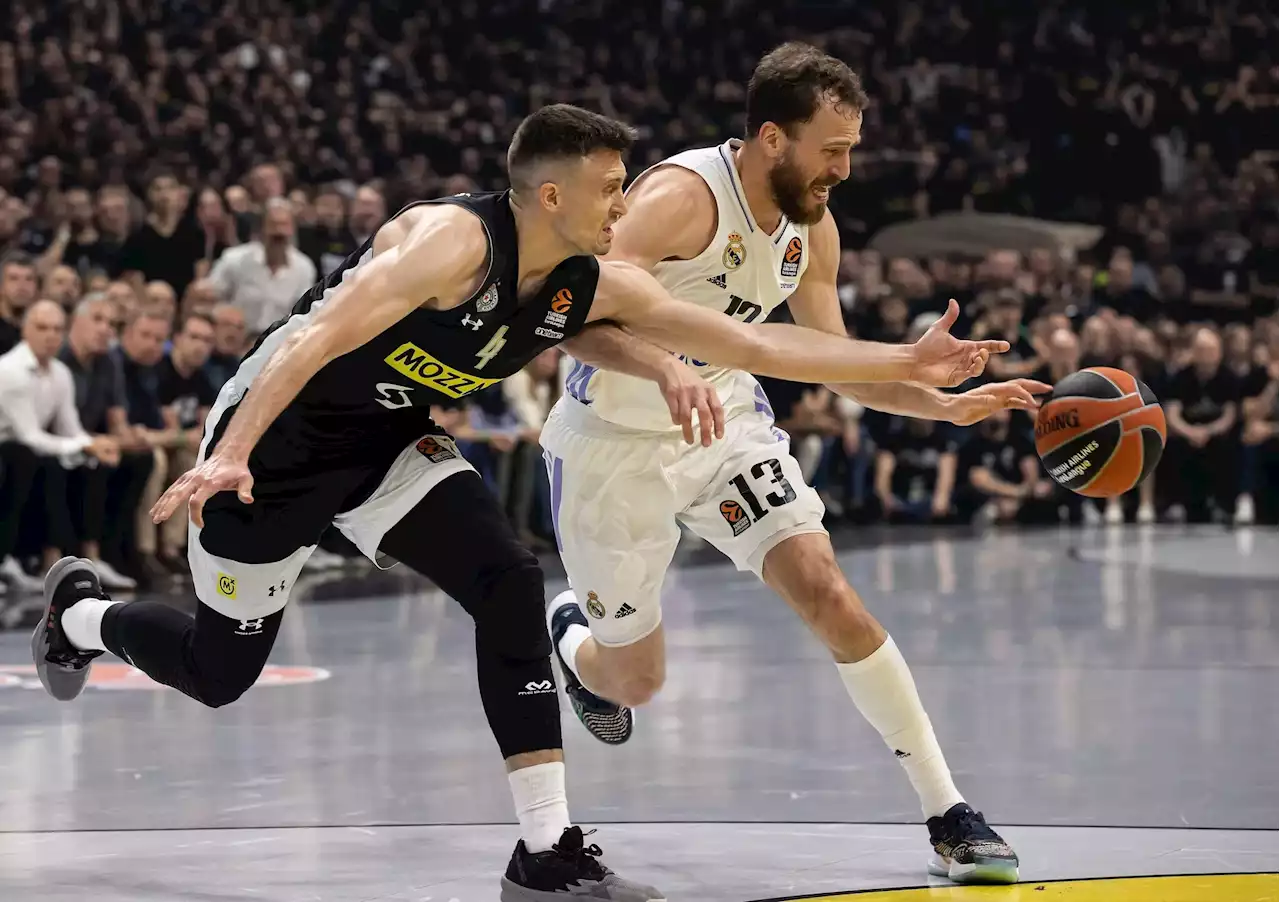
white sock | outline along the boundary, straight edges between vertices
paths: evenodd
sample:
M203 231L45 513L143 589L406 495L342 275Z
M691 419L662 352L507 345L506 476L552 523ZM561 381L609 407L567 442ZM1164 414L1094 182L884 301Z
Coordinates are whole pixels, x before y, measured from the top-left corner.
M557 647L563 660L577 677L581 679L576 662L576 654L579 648L591 635L590 628L581 624L574 623L569 625L564 635L559 641ZM557 608L563 603L571 600L576 604L576 597L571 590L567 590L556 597L553 601L553 607Z
M95 650L107 651L101 636L101 625L105 612L117 602L88 598L78 602L63 613L61 619L61 626L71 643L81 651Z
M882 646L862 661L836 664L852 701L869 723L879 732L906 772L919 797L925 818L938 816L963 799L954 784L929 718L920 701L912 675L892 637L887 637Z
M553 762L520 769L508 774L512 794L525 845L531 853L547 851L560 839L562 834L571 824L569 817L565 786L565 768L563 762Z

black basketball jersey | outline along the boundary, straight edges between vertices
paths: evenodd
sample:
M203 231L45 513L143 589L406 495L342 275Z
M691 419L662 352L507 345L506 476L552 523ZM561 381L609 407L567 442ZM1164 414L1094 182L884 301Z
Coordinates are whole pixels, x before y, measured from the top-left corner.
M380 453L397 454L405 444L438 429L430 417L430 406L456 401L513 375L543 351L578 333L586 323L600 271L595 257L577 256L566 259L550 273L540 291L522 302L518 299L517 231L507 192L461 195L417 202L410 205L450 203L472 211L483 223L488 238L487 272L479 287L465 303L445 311L418 308L366 344L327 364L312 378L261 439L254 453L263 470L290 471L298 464L321 467ZM291 312L262 335L218 399L226 414L216 419L216 441L245 392L274 350L319 311L346 278L372 258L372 237L300 299Z

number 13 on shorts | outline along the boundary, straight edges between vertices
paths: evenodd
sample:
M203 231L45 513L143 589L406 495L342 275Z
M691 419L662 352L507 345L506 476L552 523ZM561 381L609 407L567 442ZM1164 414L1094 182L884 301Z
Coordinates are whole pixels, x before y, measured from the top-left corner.
M756 447L753 454L739 455L737 461L726 461L715 484L719 486L712 504L698 503L683 517L695 531L729 557L739 569L760 572L763 554L780 541L792 535L807 532L822 532L823 505L816 492L805 483L798 464L787 452L787 446L773 440L767 448Z
M745 503L747 510L733 498L720 502L720 513L731 527L735 536L739 536L754 523L766 517L771 510L793 502L797 496L791 482L787 479L779 459L771 458L754 464L746 473L738 473L729 480ZM759 496L752 488L752 482L763 486L764 496Z

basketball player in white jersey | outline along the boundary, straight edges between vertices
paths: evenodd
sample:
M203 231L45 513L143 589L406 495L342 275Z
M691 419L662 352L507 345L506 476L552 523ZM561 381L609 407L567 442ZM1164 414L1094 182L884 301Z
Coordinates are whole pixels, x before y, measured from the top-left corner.
M647 702L663 683L665 666L659 599L663 578L678 542L680 520L723 552L741 570L751 570L786 599L830 649L853 702L897 756L919 796L934 850L929 871L959 882L1014 882L1018 875L1018 857L957 791L901 652L844 579L822 522L823 504L802 475L759 384L749 374L672 356L617 329L579 335L567 348L578 360L541 436L551 475L553 515L571 589L553 601L547 615L575 710L595 737L613 745L627 740L634 725L631 707ZM830 187L848 177L850 152L858 144L865 98L856 75L844 64L804 44L784 44L763 59L749 82L746 140L680 153L640 175L628 193L629 213L617 224L610 257L647 268L674 297L748 323L762 321L784 300L798 325L845 335L836 286L840 238L826 205ZM970 424L1001 408L1032 409L1047 386L1021 379L950 396L913 383L831 385L832 390L874 408L904 415ZM725 418L724 440L709 447L685 444L656 385L672 366L695 370L716 390ZM957 312L954 300L939 325L949 326Z

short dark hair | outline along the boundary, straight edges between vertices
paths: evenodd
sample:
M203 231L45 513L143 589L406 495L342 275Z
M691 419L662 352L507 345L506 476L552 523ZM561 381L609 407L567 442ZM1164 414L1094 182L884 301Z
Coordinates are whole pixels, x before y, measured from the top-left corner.
M622 153L628 152L636 139L632 128L614 119L568 104L554 104L542 108L525 118L516 129L507 153L508 173L514 188L529 187L521 184L533 164L547 159L584 157L598 150L612 150Z
M2 273L11 266L15 266L29 268L35 268L35 259L30 255L21 251L10 251L0 258L0 273Z
M862 86L860 78L848 65L810 45L800 42L789 42L779 46L763 57L757 65L748 84L746 108L746 126L748 139L755 137L765 122L772 122L789 133L791 127L809 121L828 98L852 112L860 112L868 106L869 99Z
M216 328L215 324L211 316L198 312L188 312L180 317L180 323L177 332L180 333L185 332L186 328L190 321L197 320L204 322L212 329Z

